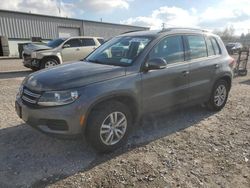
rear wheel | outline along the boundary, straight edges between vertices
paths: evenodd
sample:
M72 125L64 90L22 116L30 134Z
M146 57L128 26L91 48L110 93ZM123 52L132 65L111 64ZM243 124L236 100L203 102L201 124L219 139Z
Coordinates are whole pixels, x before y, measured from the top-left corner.
M58 60L57 60L54 58L47 58L43 60L42 61L40 68L43 69L50 68L55 66L59 64Z
M86 136L89 143L97 150L101 152L107 152L112 151L123 145L126 142L131 125L132 121L131 114L127 106L117 101L109 101L111 102L104 103L96 107L90 115L87 126Z
M229 87L228 83L224 80L220 80L215 83L212 93L210 97L210 99L207 104L207 105L210 110L217 111L221 110L225 105L227 101L229 89Z

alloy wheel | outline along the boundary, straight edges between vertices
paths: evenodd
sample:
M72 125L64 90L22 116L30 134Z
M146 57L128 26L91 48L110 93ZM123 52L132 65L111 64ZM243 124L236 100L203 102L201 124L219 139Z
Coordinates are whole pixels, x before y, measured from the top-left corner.
M121 112L113 112L107 116L103 122L100 129L100 137L102 141L105 145L113 145L117 143L122 139L126 132L127 128L127 119L125 115Z
M226 85L219 85L215 91L214 100L215 105L219 107L223 105L226 99L227 95L227 90L225 86Z

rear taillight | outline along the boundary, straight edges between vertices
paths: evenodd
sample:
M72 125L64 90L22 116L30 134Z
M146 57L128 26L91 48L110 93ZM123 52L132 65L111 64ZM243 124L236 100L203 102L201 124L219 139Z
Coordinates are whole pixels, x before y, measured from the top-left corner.
M234 69L232 68L234 68L236 64L236 60L235 59L231 57L229 60L229 64L230 68Z

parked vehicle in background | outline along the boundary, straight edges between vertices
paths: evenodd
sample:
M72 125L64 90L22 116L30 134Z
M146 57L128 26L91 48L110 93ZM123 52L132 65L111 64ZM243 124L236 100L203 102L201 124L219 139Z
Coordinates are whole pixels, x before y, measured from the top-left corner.
M97 37L88 37L84 36L82 37L59 38L51 41L44 45L39 44L31 43L24 47L23 56L23 62L24 66L30 68L34 70L40 70L38 69L48 68L60 64L67 61L71 61L83 59L104 42L103 38Z
M18 48L19 58L22 59L23 59L23 53L24 47L30 44L41 45L46 45L46 43L42 42L28 42L26 43L18 43Z
M232 54L239 53L240 50L242 50L243 46L241 43L235 42L237 43L230 43L226 44L226 48L229 54L234 55Z
M235 62L228 54L222 41L218 36L202 30L178 28L171 28L160 31L150 31L132 32L115 37L102 45L82 61L64 65L31 74L23 81L16 99L16 113L28 124L45 133L65 136L69 136L82 134L86 136L88 141L99 151L111 151L121 146L126 140L134 124L142 115L167 109L173 109L177 106L204 104L211 110L218 111L225 106L231 86L232 74L231 64Z

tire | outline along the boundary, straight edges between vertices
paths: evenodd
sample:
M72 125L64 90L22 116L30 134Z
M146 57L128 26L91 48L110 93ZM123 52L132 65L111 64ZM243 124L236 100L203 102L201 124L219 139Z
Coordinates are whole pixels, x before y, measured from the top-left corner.
M242 70L237 73L241 76L246 76L248 72L247 70Z
M31 67L29 68L33 71L38 71L40 69L36 67Z
M23 50L19 52L19 59L23 59Z
M87 140L97 151L102 152L111 152L125 144L130 131L132 126L132 118L131 113L126 105L117 101L109 101L97 106L90 114L87 123L86 136ZM121 123L116 125L121 125L116 127L115 123L111 126L111 115L115 121L114 113L118 114L117 115L116 122L117 122L122 121ZM122 118L126 118L123 121ZM117 131L118 128L121 131ZM120 140L118 136L121 136Z
M44 58L46 59L42 60L40 67L40 69L50 68L51 67L55 66L59 64L58 60L57 60L54 58Z
M227 101L229 90L229 86L227 82L225 80L221 79L222 80L218 80L215 84L209 100L207 104L208 109L214 111L220 111L225 105Z

